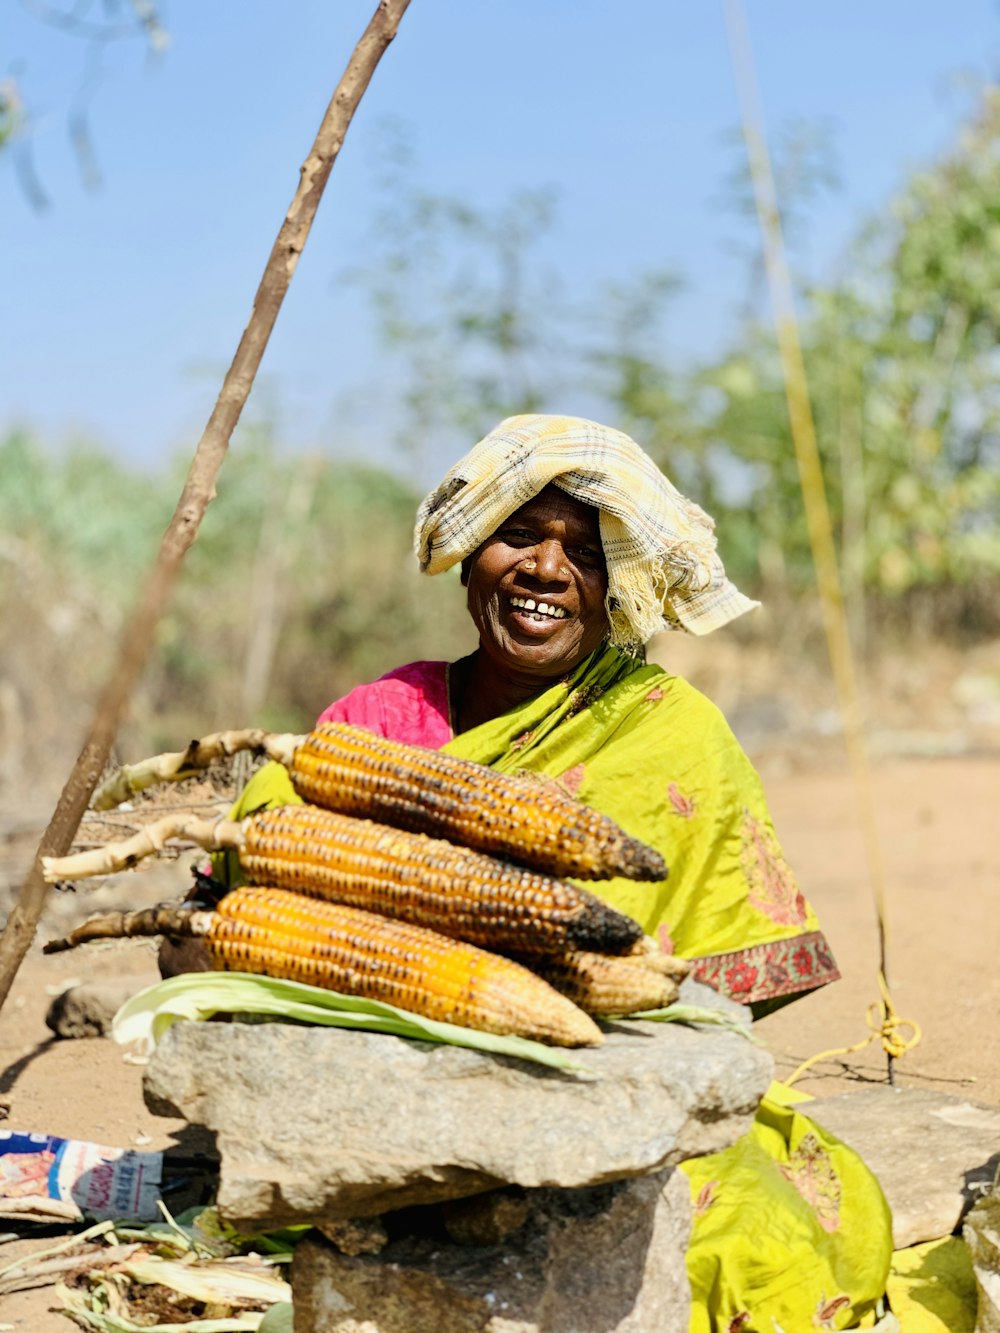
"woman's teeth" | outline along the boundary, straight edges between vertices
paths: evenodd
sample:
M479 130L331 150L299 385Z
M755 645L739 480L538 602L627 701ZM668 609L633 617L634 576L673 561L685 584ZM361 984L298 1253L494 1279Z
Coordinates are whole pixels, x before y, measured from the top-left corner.
M513 597L509 600L512 608L535 614L536 618L544 616L556 618L565 618L569 613L563 608L557 607L542 601L536 603L533 599L527 598Z

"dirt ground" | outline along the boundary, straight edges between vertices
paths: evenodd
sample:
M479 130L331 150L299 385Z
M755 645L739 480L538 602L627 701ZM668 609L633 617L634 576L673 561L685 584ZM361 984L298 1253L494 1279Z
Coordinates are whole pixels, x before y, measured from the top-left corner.
M1000 811L1000 733L995 725L964 729L960 746L940 717L936 731L902 728L873 735L872 796L885 868L889 972L896 1010L923 1031L919 1044L894 1065L899 1086L934 1089L1000 1105L1000 977L996 905L1000 898L1000 843L995 832ZM757 1030L775 1056L778 1076L788 1075L802 1060L830 1048L851 1046L867 1037L866 1008L878 999L876 919L854 784L840 744L800 737L791 745L762 746L755 752L784 848L825 929L842 972L842 980L764 1020ZM51 996L72 981L134 972L137 987L154 975L153 946L132 942L47 958L33 948L0 1015L0 1114L10 1129L45 1132L123 1146L167 1147L181 1124L149 1115L142 1098L142 1069L106 1039L53 1040L43 1021ZM886 1057L877 1043L856 1052L829 1057L799 1082L802 1091L818 1094L849 1090L886 1079ZM51 1288L0 1297L0 1328L26 1333L51 1333L69 1326L64 1317L51 1312ZM85 908L116 906L122 894L143 898L171 895L169 867L164 881L105 888ZM79 903L53 903L47 933L81 913ZM0 1244L0 1270L27 1247L24 1239Z

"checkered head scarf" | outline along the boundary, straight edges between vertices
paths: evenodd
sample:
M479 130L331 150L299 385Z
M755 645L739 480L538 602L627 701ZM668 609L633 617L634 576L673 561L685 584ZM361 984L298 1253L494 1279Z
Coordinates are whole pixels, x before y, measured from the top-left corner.
M728 580L717 552L713 520L697 505L680 494L630 436L581 418L533 414L508 418L461 459L419 506L413 542L423 573L440 573L471 555L513 513L550 483L599 510L599 528L608 574L607 608L613 644L633 650L664 628L678 628L703 636L760 604L747 598Z

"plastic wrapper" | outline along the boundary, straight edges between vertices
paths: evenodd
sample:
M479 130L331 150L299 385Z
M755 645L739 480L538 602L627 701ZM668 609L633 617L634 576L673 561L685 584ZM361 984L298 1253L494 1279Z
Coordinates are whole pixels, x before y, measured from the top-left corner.
M128 1150L41 1134L0 1131L0 1214L12 1212L72 1216L98 1221L107 1220L153 1221L161 1216L158 1208L163 1174L163 1153Z

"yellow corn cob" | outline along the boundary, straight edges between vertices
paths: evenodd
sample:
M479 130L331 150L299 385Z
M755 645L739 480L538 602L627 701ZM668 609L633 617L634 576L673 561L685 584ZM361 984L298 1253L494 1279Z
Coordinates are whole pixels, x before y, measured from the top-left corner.
M622 1016L635 1012L663 1007L677 999L678 985L676 980L649 966L638 956L616 957L588 951L570 951L562 955L524 958L524 963L587 1013L599 1016Z
M49 953L97 938L154 934L201 937L217 970L238 970L304 982L347 994L383 1001L430 1018L499 1034L523 1036L553 1044L571 1046L600 1044L601 1033L591 1019L539 977L513 961L424 929L345 906L312 900L278 887L244 887L226 894L213 912L188 908L161 908L97 919L45 947Z
M676 955L664 953L657 941L650 937L643 935L629 950L621 955L623 959L648 967L679 983L690 974L692 967L691 961Z
M635 947L642 937L641 926L584 889L449 842L304 805L291 805L254 814L245 822L239 860L249 879L391 916L489 949L555 952L577 947L615 953Z
M619 876L637 880L663 880L668 870L659 853L626 834L613 820L537 779L498 773L479 764L386 739L347 724L326 722L300 741L288 766L294 787L305 800L330 809L437 836L542 869L548 873L592 880Z

